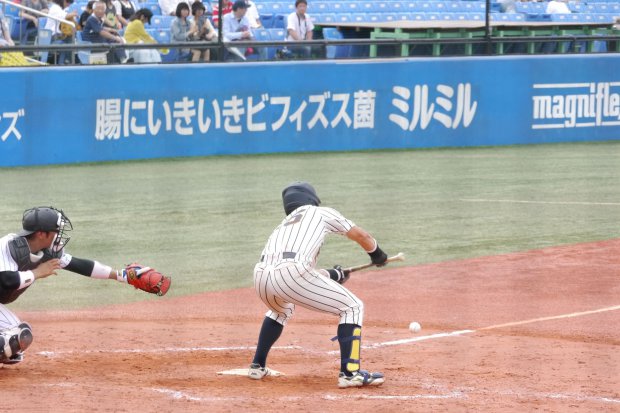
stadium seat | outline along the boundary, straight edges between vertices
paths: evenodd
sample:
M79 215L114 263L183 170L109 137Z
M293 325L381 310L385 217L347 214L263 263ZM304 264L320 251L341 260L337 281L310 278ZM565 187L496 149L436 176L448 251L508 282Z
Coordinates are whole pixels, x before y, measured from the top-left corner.
M315 18L314 23L317 24L323 23L324 24L334 23L336 20L336 15L333 13L324 13L326 14L322 14Z
M342 12L351 13L353 13L351 14L363 12L362 8L361 7L361 3L359 3L355 1L349 1L342 3L343 7L343 8Z
M272 28L282 28L282 29L286 27L287 16L282 14L276 14L273 21L273 24Z
M326 13L330 12L329 6L329 2L311 2L308 6L308 13L312 15L313 17L315 14L322 13Z
M353 22L353 18L351 14L349 13L336 13L336 21L340 23L348 23Z
M333 13L339 14L340 13L344 13L346 9L345 8L343 3L335 1L336 2L330 2L329 5L329 11Z
M377 15L379 15L381 19L381 21L387 22L391 22L396 20L396 14L392 13L377 13Z
M153 15L154 16L158 16L162 15L161 9L159 5L156 3L150 3L145 6L145 7L150 9L152 11Z
M381 13L366 13L367 18L367 22L376 23L378 23L384 21L381 15Z
M172 16L154 15L151 19L151 24L150 22L149 28L154 29L170 29L172 22L176 17Z
M337 46L326 46L326 58L330 59L339 58L345 58L349 57L350 51L350 45L339 45ZM343 40L343 35L338 29L329 27L331 28L323 28L323 35L324 39L329 40Z
M0 7L4 7L4 15L7 16L19 17L20 12L19 8L15 6L10 4L2 3L1 5L0 3Z
M379 1L375 3L375 10L376 12L385 13L392 13L394 9L392 9L387 1Z
M161 29L156 29L153 34L150 35L159 43L170 43L171 39L171 34L170 29L160 28Z
M264 29L265 28L272 28L274 23L274 14L270 13L261 13L260 16L261 23Z
M39 28L37 38L36 44L40 46L47 46L51 44L52 38L52 31L50 30ZM47 63L48 59L49 51L41 51L39 55L39 60L43 63Z
M360 10L369 13L379 12L380 11L376 6L376 2L370 1L361 1L360 4Z
M404 2L403 3L403 11L410 12L422 12L422 2L416 1L406 1Z
M270 29L266 29L269 31L271 40L274 41L281 41L285 40L286 36L286 31L285 29L277 28L272 28Z
M255 40L259 42L264 41L271 41L271 36L269 30L265 28L259 28L253 30ZM273 55L275 55L275 47L256 47L260 60L265 60L270 59L269 54L269 49L273 49Z

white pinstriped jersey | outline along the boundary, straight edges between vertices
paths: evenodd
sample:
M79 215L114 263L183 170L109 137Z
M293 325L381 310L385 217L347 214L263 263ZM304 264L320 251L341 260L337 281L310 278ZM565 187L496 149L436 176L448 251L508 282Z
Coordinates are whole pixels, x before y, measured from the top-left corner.
M315 266L320 249L324 242L326 235L332 233L345 234L356 225L333 208L305 205L298 208L288 215L272 233L262 251L263 261L270 264L282 260L282 253L296 253L296 262L305 262Z

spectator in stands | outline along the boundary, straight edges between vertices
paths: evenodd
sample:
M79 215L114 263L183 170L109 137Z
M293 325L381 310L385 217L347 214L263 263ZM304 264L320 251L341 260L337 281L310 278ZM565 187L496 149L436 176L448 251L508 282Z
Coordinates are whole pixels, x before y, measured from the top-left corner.
M141 8L131 18L125 30L124 37L127 44L155 44L158 42L146 32L145 24L151 24L151 19L153 15L152 10L145 8ZM136 63L160 63L162 59L159 51L155 49L136 49L129 52L128 55Z
M250 23L246 15L247 9L247 3L243 0L236 0L232 7L232 13L226 14L223 18L223 28L222 26L223 36L225 41L236 41L243 40L247 41L252 39L253 35L250 27ZM225 60L245 60L246 48L229 47L228 52L225 57Z
M34 40L37 36L39 20L38 20L39 16L30 13L26 10L20 10L20 14L22 26L21 28L20 43L25 44L30 40ZM46 0L23 0L22 5L43 13L49 13L49 7Z
M127 27L129 23L130 19L136 12L138 10L135 4L132 0L114 0L113 4L116 10L116 15L117 19L123 27Z
M179 2L175 12L176 17L171 24L171 42L186 42L191 41L197 29L196 27L192 27L188 19L190 12L188 4L184 2ZM189 54L189 49L182 49L180 54Z
M552 0L547 3L547 5L545 13L548 14L570 14L571 12L567 4L567 0Z
M192 40L210 42L217 41L217 33L209 20L205 14L206 9L203 3L199 1L197 1L192 4L192 12L193 18L190 24L194 30ZM202 61L206 62L210 60L210 50L208 49L200 50L202 49L192 49L192 61L197 62L202 60Z
M314 26L310 17L306 14L307 6L307 0L296 0L295 5L296 11L290 14L287 19L287 34L286 41L297 41L312 40ZM295 46L291 47L286 47L285 55L288 52L295 57L310 58L312 50L310 46Z
M84 40L93 43L116 43L120 44L124 43L124 39L120 36L116 30L105 26L104 22L106 17L107 4L103 1L96 1L93 7L93 14L88 18L84 27L82 36ZM108 63L123 63L127 60L127 56L125 50L119 49L115 49L107 54Z
M72 43L74 36L62 32L60 26L61 22L57 19L72 20L74 21L77 17L77 11L68 12L63 10L69 6L70 2L66 0L54 0L50 4L48 17L44 28L52 32L52 42L57 44L60 43ZM67 63L67 52L60 52L57 59L56 63L63 64Z
M123 28L117 17L117 12L113 0L99 0L103 1L106 6L104 18L104 26L114 30L119 30Z
M516 13L516 9L515 0L498 0L498 2L497 2L500 6L500 12L503 13Z
M176 10L179 3L184 2L188 3L188 7L189 7L189 3L187 1L183 0L158 0L158 4L160 7L162 15L171 16L175 16Z
M79 20L79 24L82 29L85 25L87 20L92 14L95 1L96 0L90 0L85 7L85 9L80 16Z
M232 10L233 4L231 0L223 0L222 2L223 6L222 11L222 17L232 12ZM219 27L219 7L216 3L213 7L212 19L214 27L217 28Z
M4 16L2 12L2 8L0 8L0 47L9 47L14 46L14 42L11 38L8 26L5 21Z
M254 2L250 0L245 0L248 6L246 15L250 23L250 26L252 30L263 27L258 10Z
M548 2L545 12L547 14L570 14L571 12L567 4L567 0L552 0ZM564 52L565 50L570 48L571 42L544 42L541 47L541 52L545 53Z

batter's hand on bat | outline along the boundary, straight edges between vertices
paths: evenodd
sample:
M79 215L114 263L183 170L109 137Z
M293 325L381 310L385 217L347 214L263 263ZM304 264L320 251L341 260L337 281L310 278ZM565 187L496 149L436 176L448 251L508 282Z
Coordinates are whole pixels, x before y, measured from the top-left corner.
M339 277L336 281L340 284L344 284L349 279L350 275L350 270L346 269L343 269L340 265L336 265L332 268L338 273Z
M386 265L388 257L386 253L380 249L377 243L375 250L367 254L371 257L371 261L375 266L380 267Z
M61 269L60 260L58 259L52 259L41 264L35 269L32 271L36 279L45 278L51 275L56 275L56 270Z

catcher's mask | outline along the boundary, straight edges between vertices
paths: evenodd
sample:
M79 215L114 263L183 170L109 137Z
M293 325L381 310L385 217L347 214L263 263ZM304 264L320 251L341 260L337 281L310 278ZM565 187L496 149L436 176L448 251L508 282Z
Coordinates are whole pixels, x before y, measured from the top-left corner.
M51 248L54 252L58 252L64 248L70 240L70 236L65 233L73 229L70 221L63 211L50 207L36 207L26 210L23 215L22 224L23 229L17 234L20 236L28 236L38 231L49 232L55 232L56 234L52 243Z
M314 188L308 182L294 182L283 189L282 194L283 204L286 215L288 215L302 205L310 205L319 206L321 202Z

